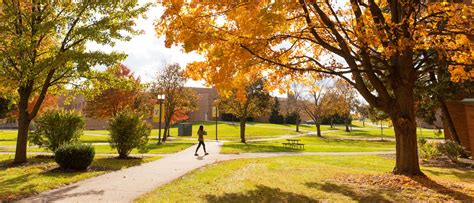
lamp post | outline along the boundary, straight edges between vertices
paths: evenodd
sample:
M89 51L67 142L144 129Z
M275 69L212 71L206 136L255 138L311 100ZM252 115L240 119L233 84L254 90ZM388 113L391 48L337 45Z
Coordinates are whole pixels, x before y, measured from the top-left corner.
M158 94L157 97L160 106L159 107L159 127L158 131L159 129L158 138L158 144L162 143L161 142L161 127L162 119L161 121L162 115L162 104L165 98L165 95L163 94Z
M215 114L214 117L215 115L215 121L216 127L215 125L216 129L215 135L216 137L216 141L218 141L218 116L219 114L218 109L217 100L218 99L214 100L214 107L213 107L214 109L213 110Z

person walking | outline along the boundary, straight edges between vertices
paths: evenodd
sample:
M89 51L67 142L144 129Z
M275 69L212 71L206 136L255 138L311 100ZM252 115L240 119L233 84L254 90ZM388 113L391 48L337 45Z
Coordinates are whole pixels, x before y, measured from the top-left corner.
M206 150L204 140L204 135L208 135L207 134L206 130L205 132L203 127L202 124L199 128L198 132L197 133L198 135L198 139L199 143L194 155L197 156L198 156L198 153L197 153L201 145L202 145L206 156L207 155L210 154L206 152Z

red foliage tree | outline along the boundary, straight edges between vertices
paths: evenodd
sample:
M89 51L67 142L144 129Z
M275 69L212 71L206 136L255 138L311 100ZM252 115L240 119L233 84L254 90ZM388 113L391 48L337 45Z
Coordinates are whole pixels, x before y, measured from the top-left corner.
M106 119L111 117L115 115L124 109L128 108L138 111L141 107L140 103L144 101L138 98L142 95L141 88L140 79L135 77L131 71L128 67L122 64L119 64L115 66L109 67L106 71L113 73L116 77L114 79L119 79L118 81L123 83L125 85L119 85L121 88L105 88L99 95L87 100L87 104L85 108L85 114L89 117L100 119ZM111 81L103 81L107 87L107 83Z

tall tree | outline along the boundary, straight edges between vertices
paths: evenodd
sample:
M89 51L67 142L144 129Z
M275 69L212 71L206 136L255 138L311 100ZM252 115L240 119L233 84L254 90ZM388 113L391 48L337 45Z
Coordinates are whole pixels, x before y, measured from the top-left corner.
M108 87L100 92L100 94L87 99L87 104L85 108L85 112L86 116L99 119L109 119L125 109L132 110L136 112L142 110L141 107L145 105L139 97L143 95L140 79L135 77L129 68L122 64L118 64L108 68L106 71L115 76L112 81L109 80L99 81L105 83L116 82L120 82L121 86L113 85L116 87Z
M327 83L319 81L319 82L313 84L305 100L301 104L303 109L306 113L314 122L316 126L317 132L317 136L321 138L321 126L323 118L328 116L332 116L340 107L338 107L341 102L340 101L339 95L333 92L329 91L329 87Z
M16 150L14 162L21 163L26 161L26 154L28 131L29 124L36 116L48 92L54 90L61 89L61 86L72 81L77 82L79 78L90 75L90 67L101 64L111 65L118 60L124 59L125 55L114 52L108 53L100 51L94 51L86 49L86 43L90 42L105 45L113 45L118 40L130 40L129 35L138 33L133 27L135 18L146 11L147 6L139 7L136 1L47 1L25 0L3 0L0 7L0 72L1 84L15 89L18 96L17 106L19 114L18 121L19 125ZM34 96L37 96L33 109L28 110L28 104Z
M185 87L184 86L187 80L187 78L183 73L179 64L175 63L166 65L164 69L160 72L158 72L155 80L153 86L153 91L156 95L159 94L165 94L164 107L164 133L163 137L161 141L166 142L172 122L172 120L176 119L180 114L189 112L195 110L197 106L197 97L195 93L191 90Z
M287 106L288 106L291 113L290 115L293 114L296 120L295 119L296 128L296 132L299 132L299 128L301 121L301 115L303 111L302 106L302 99L304 92L303 85L301 84L295 83L291 83L289 87L288 93L288 97Z
M384 112L380 110L373 107L369 107L368 110L368 117L371 121L377 123L375 122L380 122L380 127L382 139L383 141L383 121L387 120L389 119L389 115L388 115Z
M353 87L349 84L343 80L336 80L335 84L333 88L337 93L340 100L340 108L338 108L338 114L343 117L345 126L345 130L346 132L350 132L350 127L352 119L351 114L351 112L355 110L356 104L356 93Z
M281 124L285 123L285 119L283 115L281 115L280 110L281 112L280 105L279 101L277 97L274 97L274 101L272 106L271 109L269 120L270 123Z
M264 79L258 79L249 85L242 87L243 86L238 86L233 89L229 91L221 90L220 94L221 96L218 102L220 109L227 113L231 113L239 119L240 123L240 134L241 142L244 143L246 142L245 134L245 130L247 118L254 117L258 117L263 115L269 111L271 104L271 97L268 91L264 87Z
M189 70L196 73L204 73L206 77L217 83L216 76L229 75L242 72L249 72L249 66L254 71L264 71L274 80L295 76L301 72L315 72L332 75L341 78L354 87L369 104L386 112L394 123L396 142L396 161L393 173L407 175L423 175L419 167L417 146L414 90L416 81L428 72L437 68L426 63L427 57L423 55L429 50L435 49L443 52L443 58L449 65L452 74L459 78L472 77L472 43L469 39L473 17L472 6L464 4L410 0L380 1L369 0L363 1L352 0L346 4L334 1L315 1L299 0L298 3L269 3L265 1L238 2L218 5L200 4L189 5L183 2L170 2L165 5L167 9L157 25L158 34L166 35L166 46L183 43L185 52L195 51L206 54L207 62L188 66Z
M360 103L360 101L356 107L356 110L359 115L359 116L362 121L363 127L365 127L365 120L368 118L369 114L369 106L366 104Z

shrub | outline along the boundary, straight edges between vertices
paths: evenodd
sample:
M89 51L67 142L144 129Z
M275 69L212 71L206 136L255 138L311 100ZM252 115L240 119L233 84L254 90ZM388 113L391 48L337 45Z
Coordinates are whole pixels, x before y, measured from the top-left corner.
M418 144L419 142L419 154L420 158L427 159L432 159L440 157L442 155L438 148L438 144L434 142L426 142L428 141L424 138L420 138Z
M35 121L35 127L36 129L29 137L30 142L41 147L44 147L54 152L58 147L64 144L72 142L78 141L81 135L84 128L85 123L84 119L81 114L75 111L57 110L47 110L42 116L38 117Z
M94 158L95 154L95 150L91 145L87 145L78 143L68 143L70 144L65 144L56 149L55 154L55 161L59 164L61 168L66 169L84 170L91 164Z
M445 143L438 144L440 145L438 147L440 152L445 155L451 160L455 162L457 162L458 158L465 154L466 153L463 147L455 142L447 139Z
M300 115L299 117L298 113L294 112L290 113L292 114L287 115L285 120L286 122L286 124L297 124L297 123L300 119Z
M119 113L109 121L108 131L110 132L111 137L109 142L110 142L111 147L117 149L120 158L126 158L129 154L134 148L145 149L148 141L148 135L150 134L151 130L147 123L142 121L140 116L136 114L132 113L128 111L123 111Z

